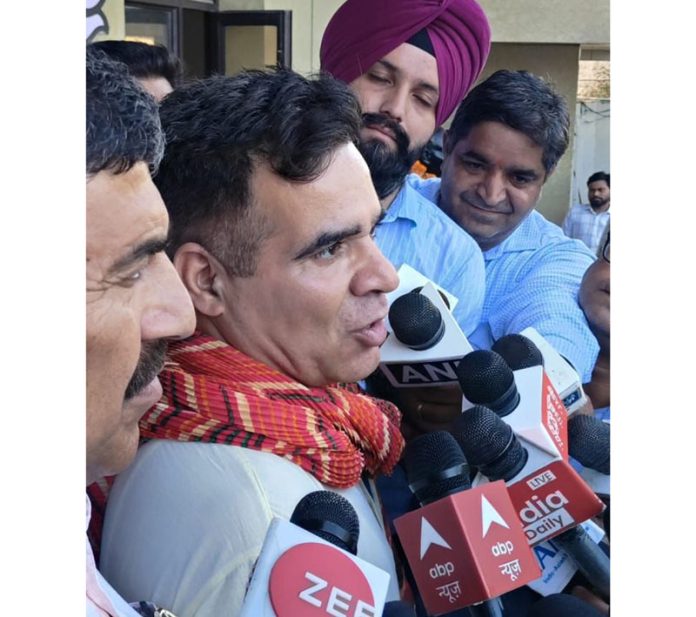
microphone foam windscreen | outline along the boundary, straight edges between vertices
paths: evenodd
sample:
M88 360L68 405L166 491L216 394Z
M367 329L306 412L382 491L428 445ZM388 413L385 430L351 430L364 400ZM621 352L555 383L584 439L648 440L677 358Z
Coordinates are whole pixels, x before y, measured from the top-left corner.
M567 426L568 430L569 454L584 466L604 474L610 474L610 425L593 416L582 414L575 414L568 421Z
M453 437L446 431L434 431L417 437L406 445L404 456L404 464L409 484L422 505L426 505L450 494L467 489L471 486L467 461L461 449Z
M552 594L534 603L530 608L526 617L601 617L602 613L597 609L581 599L571 595L562 593Z
M499 354L493 351L485 350L475 350L465 355L455 369L462 392L471 403L486 406L502 416L509 414L515 409L520 399L515 383L512 371Z
M395 337L403 344L415 350L429 349L438 343L444 335L444 322L438 309L427 296L411 292L402 295L393 301L389 309L389 320Z
M445 304L447 308L451 310L450 302L446 295L442 291L438 289L439 294L441 299L442 299ZM419 286L410 291L412 292L410 293L419 293L423 290L423 286Z
M520 334L509 334L498 339L491 348L502 357L509 367L513 371L535 366L543 366L544 362L542 353L533 341L526 337Z
M491 410L483 406L475 406L461 413L455 422L451 431L464 453L469 463L479 469L483 475L494 481L500 479L507 481L511 479L521 471L528 459L528 453L517 438L510 426Z
M382 613L382 617L416 617L415 609L409 604L403 601L392 601L386 603Z
M322 490L313 492L306 495L298 502L291 517L290 522L353 554L357 554L357 544L359 536L359 520L357 514L349 501L340 495L331 491Z

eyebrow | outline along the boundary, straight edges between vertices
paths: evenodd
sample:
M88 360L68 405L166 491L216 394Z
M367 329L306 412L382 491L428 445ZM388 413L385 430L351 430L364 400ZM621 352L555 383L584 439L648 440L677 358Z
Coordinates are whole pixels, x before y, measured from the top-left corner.
M167 246L167 237L155 237L147 240L136 246L128 253L117 260L109 269L109 274L113 274L125 270L145 257L164 251Z
M355 225L351 227L341 230L330 232L324 232L320 234L300 251L295 257L294 260L298 261L307 257L317 252L322 249L352 237L359 235L363 230L362 225ZM386 214L386 210L380 207L380 212L373 217L373 222L370 231L374 230L376 226Z
M431 83L421 80L416 83L416 87L422 89L427 90L438 96L439 96L439 89ZM385 68L395 73L401 73L402 71L397 67L391 63L383 59L381 59L374 64L382 65Z

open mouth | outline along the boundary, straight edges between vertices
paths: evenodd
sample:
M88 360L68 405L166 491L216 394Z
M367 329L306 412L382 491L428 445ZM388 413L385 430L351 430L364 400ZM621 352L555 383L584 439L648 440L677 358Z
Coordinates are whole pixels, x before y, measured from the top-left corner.
M387 337L387 331L385 323L385 318L381 317L356 332L357 336L367 345L371 347L378 347L383 344Z

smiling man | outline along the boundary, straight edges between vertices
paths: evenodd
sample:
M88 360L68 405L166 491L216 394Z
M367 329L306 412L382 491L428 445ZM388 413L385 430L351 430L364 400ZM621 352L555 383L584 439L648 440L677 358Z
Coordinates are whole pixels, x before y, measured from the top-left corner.
M157 376L163 366L167 340L188 336L194 331L194 315L191 301L164 250L168 233L169 219L161 197L151 179L150 167L156 168L163 151L164 143L155 102L129 77L125 65L110 60L101 52L88 46L86 62L86 174L86 480L88 485L105 476L120 472L135 457L139 434L138 421L161 396L162 388ZM87 542L87 615L131 616L136 614L97 572L91 548ZM87 521L91 516L89 499L87 503Z
M459 298L453 314L465 334L471 334L480 320L485 287L483 258L473 239L413 189L408 173L435 131L450 115L483 70L490 48L490 28L485 15L475 0L382 0L377 10L372 0L347 0L332 17L323 36L320 50L321 68L349 85L360 101L363 117L359 148L367 162L376 191L387 214L376 229L376 243L397 269L405 262Z
M126 597L152 597L181 615L201 616L238 615L252 570L273 515L288 519L298 501L309 492L326 489L338 491L352 503L360 520L358 555L392 574L388 599L399 599L393 556L383 528L380 508L361 478L392 470L403 447L397 409L335 385L363 379L379 365L379 347L385 339L386 293L397 287L397 274L371 237L382 212L365 163L357 149L360 118L358 103L345 85L325 75L311 81L288 71L211 78L177 89L162 102L161 115L168 146L156 180L172 218L171 249L174 262L196 309L197 331L192 338L170 347L170 361L163 373L164 396L140 425L150 441L141 448L132 468L116 480L107 505L100 566Z
M578 304L578 292L583 275L595 258L582 242L567 238L558 226L548 221L535 209L543 187L567 148L569 136L569 117L565 101L542 79L525 71L498 71L472 90L459 107L444 142L444 159L441 179L417 182L418 189L474 237L483 252L486 266L486 294L481 322L470 339L475 346L486 349L501 336L533 327L572 363L584 381L589 381L598 351L598 345Z

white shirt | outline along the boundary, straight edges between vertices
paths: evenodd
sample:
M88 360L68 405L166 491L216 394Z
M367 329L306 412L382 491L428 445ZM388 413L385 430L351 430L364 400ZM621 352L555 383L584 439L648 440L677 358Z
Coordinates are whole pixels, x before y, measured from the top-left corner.
M578 239L584 242L592 251L596 255L601 246L600 244L604 234L605 229L609 222L610 218L610 213L609 209L603 212L598 213L588 204L575 204L568 213L563 223L563 231L569 237Z
M86 604L86 617L139 617L138 613L126 603L97 570L91 546L86 537L86 589L87 593ZM86 527L88 527L91 516L91 504L88 497L86 497Z
M222 444L199 443L152 440L139 449L135 462L118 477L109 496L102 539L100 568L118 591L126 597L146 598L179 614L189 617L213 617L236 616L241 608L254 563L260 552L269 525L274 515L289 520L296 505L304 495L317 490L331 490L291 461L273 454ZM360 526L358 556L386 571L391 577L387 600L399 600L399 595L393 555L385 534L380 510L361 481L351 488L335 491L350 501L358 515Z

